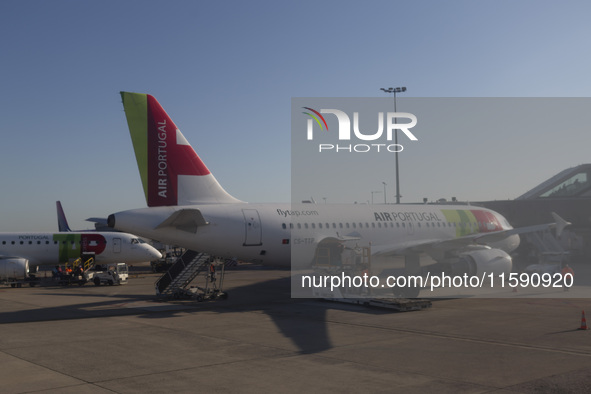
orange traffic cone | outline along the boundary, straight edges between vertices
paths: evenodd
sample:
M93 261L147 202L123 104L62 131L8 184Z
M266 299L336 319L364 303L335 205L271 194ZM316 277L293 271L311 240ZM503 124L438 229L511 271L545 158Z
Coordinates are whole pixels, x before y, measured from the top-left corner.
M589 329L586 322L585 313L583 309L582 313L581 322L581 328L580 326L579 330L587 330Z

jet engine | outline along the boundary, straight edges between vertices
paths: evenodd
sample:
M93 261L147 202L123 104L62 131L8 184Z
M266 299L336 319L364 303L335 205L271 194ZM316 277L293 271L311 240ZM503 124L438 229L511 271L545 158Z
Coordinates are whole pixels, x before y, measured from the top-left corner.
M29 272L29 263L27 259L21 258L5 258L0 260L0 279L7 280L24 279L28 276Z
M452 264L452 273L460 275L466 273L471 276L475 275L480 276L485 273L497 275L503 273L510 273L512 269L512 260L511 256L502 250L498 249L481 249L460 254L458 263Z

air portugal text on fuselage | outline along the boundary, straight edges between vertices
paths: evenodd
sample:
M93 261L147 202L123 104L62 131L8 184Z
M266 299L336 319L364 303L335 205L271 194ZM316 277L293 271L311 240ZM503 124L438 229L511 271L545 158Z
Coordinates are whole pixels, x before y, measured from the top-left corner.
M106 247L107 241L103 235L96 233L83 233L70 232L66 233L42 234L22 234L17 236L4 234L0 236L2 240L0 247L0 254L5 254L32 253L32 256L37 256L41 259L49 258L53 258L54 256L47 255L47 247L53 248L57 248L58 258L57 262L65 262L80 257L82 253L92 253L97 256L104 252ZM26 245L27 249L23 249Z
M415 221L419 222L422 221L444 221L433 212L374 212L374 217L375 221Z
M436 211L382 212L374 212L374 219L378 222L415 222L452 223L456 228L456 236L462 236L475 232L484 232L501 231L503 229L498 219L492 212L478 209L441 209Z
M397 223L397 225L408 225L424 223L427 227L451 227L455 228L455 232L458 237L474 233L483 233L504 230L498 218L493 212L481 209L448 209L430 208L427 206L422 206L423 210L419 208L401 211L391 210L374 210L370 208L370 212L366 212L365 220L376 223ZM277 209L277 214L284 218L292 218L297 222L302 222L320 220L333 220L327 218L320 205L318 210L293 210Z

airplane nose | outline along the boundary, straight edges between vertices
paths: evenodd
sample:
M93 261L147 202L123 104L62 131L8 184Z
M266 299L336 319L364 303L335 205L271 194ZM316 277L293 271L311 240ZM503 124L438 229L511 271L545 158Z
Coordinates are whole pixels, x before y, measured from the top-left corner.
M163 258L163 254L159 251L156 249L152 247L149 248L148 253L151 259L159 259Z

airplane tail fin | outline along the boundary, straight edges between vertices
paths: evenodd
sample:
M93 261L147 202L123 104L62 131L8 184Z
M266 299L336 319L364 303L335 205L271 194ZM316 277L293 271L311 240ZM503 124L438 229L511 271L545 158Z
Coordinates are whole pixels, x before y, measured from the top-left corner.
M70 232L72 231L69 226L63 209L60 201L56 201L57 214L58 222L58 227L60 232Z
M241 202L225 191L198 156L177 127L155 98L150 95L137 93L121 92L123 104L135 152L137 162L147 203L149 207L163 206L188 205L202 203L232 203Z

